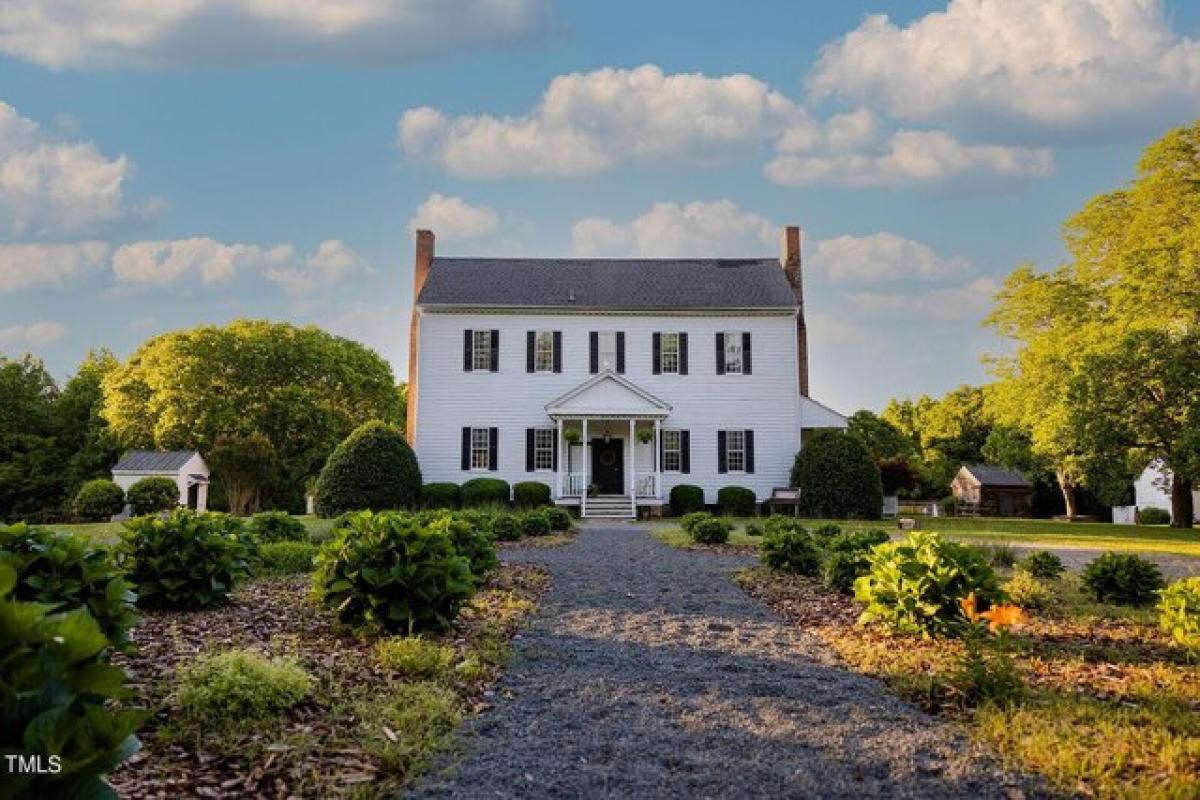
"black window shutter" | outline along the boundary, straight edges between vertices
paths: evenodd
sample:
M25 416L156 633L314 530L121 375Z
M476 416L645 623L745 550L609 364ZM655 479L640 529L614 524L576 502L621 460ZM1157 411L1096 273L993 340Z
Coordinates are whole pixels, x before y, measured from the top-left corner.
M681 472L686 474L690 472L690 431L683 429L680 433L680 462Z
M492 329L491 334L490 372L497 372L499 363L499 355L500 343L499 345L500 333L498 329Z
M553 451L553 470L557 472L559 468L559 455L560 443L556 429L555 433Z
M658 437L658 459L657 464L660 470L662 469L665 461L665 438L660 430Z
M562 331L555 331L553 334L553 371L556 373L562 373Z
M748 473L754 473L754 431L750 430L744 431L745 451L745 471Z
M652 334L652 370L653 374L661 374L661 333L656 332Z
M725 334L718 332L715 337L716 345L716 374L721 375L725 374Z
M498 461L497 457L498 445L498 430L495 426L489 429L489 470L494 471L498 470Z
M688 334L682 332L678 334L679 348L679 374L685 375L688 374Z
M744 332L742 335L742 361L744 374L752 374L752 345L750 332Z
M595 375L598 371L598 332L592 331L589 335L589 372Z
M622 375L625 371L625 336L624 332L616 332L616 372Z
M726 431L720 430L717 435L718 459L718 473L727 473L727 454L726 450L727 440Z
M526 367L527 373L531 373L535 371L535 349L536 331L528 331L526 343Z
M471 427L462 427L462 433L461 456L461 470L468 471L471 466Z
M533 472L535 468L535 429L530 428L526 430L526 472Z
M463 367L464 371L472 371L473 367L473 330L464 330L463 353Z

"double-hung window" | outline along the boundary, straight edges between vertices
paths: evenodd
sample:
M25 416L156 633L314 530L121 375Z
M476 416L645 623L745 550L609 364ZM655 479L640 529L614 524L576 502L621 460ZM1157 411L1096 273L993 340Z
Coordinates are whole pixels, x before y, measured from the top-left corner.
M554 469L555 429L534 429L534 469L541 471L550 471Z
M473 330L472 335L472 364L473 370L482 371L487 371L491 369L492 359L492 336L490 330Z
M662 430L660 434L662 438L662 470L668 472L680 472L682 468L682 436L680 430Z
M535 335L535 345L534 368L536 372L552 372L554 368L554 333L550 331L537 331Z
M475 470L487 470L490 466L490 434L488 428L472 428L470 435L470 469Z
M725 332L724 337L724 373L729 374L741 374L743 370L743 335L739 332Z
M725 434L725 457L727 472L746 472L746 439L744 430L727 430Z
M600 332L598 336L598 359L600 372L617 370L617 336L616 332Z
M661 333L660 369L662 374L678 374L680 361L680 344L679 333Z

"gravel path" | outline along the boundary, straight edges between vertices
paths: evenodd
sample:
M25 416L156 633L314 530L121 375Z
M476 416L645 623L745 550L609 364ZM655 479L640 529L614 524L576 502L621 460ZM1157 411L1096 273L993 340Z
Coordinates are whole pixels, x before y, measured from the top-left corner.
M1149 551L1138 551L1138 555L1157 564L1168 581L1200 575L1200 558L1189 556ZM1074 572L1080 572L1085 565L1106 551L1102 549L1061 546L1053 544L1027 546L1023 545L1014 546L1019 558L1030 552L1041 550L1047 550L1058 555L1068 570Z
M815 639L789 626L735 586L727 573L750 559L677 551L652 540L643 528L586 528L575 543L564 548L506 553L506 560L545 563L553 573L553 584L530 628L521 634L496 707L473 722L460 760L416 789L415 796L467 798L688 797L796 797L981 798L1037 795L1037 785L1001 772L992 761L966 745L960 732L890 695L879 683L839 668Z

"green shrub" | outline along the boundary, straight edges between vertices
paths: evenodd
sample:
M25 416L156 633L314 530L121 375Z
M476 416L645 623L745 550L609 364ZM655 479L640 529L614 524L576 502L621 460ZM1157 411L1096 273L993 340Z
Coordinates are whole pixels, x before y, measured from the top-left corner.
M462 507L474 507L498 505L506 507L510 504L511 492L509 484L504 480L493 478L474 478L464 483L460 489Z
M260 570L263 574L276 575L303 574L313 571L315 557L319 547L312 542L279 541L263 544L259 551L258 561Z
M126 500L131 507L131 511L134 516L141 516L169 511L180 506L180 492L177 484L171 479L164 477L149 477L140 480L133 484L126 493Z
M1138 525L1169 525L1171 521L1170 512L1165 509L1150 507L1138 511L1136 516Z
M980 609L985 609L1002 598L999 583L993 568L978 552L929 532L912 532L905 540L877 545L869 554L870 572L854 582L855 598L867 605L859 621L880 621L896 632L929 635L943 635L958 632L965 621L958 602L974 591Z
M114 565L105 551L83 536L34 527L20 523L10 526L0 525L0 557L15 573L14 600L44 604L50 614L85 608L98 623L101 633L117 647L122 648L129 642L128 633L137 621L134 605L136 597L123 572Z
M238 520L225 515L199 514L179 508L165 518L143 517L126 522L116 554L118 562L127 572L137 591L139 604L152 607L203 608L222 604L238 582L249 574L251 561L255 556L252 540L244 533Z
M538 510L536 511L529 511L520 515L519 519L522 532L524 536L541 536L548 535L551 530L551 526L549 516L545 511Z
M997 542L978 546L980 550L988 560L995 567L1011 568L1016 564L1017 558L1017 553L1014 547L1010 544L1006 542Z
M493 534L493 527L497 514L479 509L464 509L453 512L454 519L463 521L470 525L475 529L484 533L491 537Z
M499 564L493 539L487 529L475 526L465 519L449 514L444 514L427 525L432 530L442 532L449 536L458 555L467 558L472 575L477 583L483 583L487 575Z
M247 523L247 531L261 543L282 542L306 542L309 538L308 530L303 522L284 511L270 511L259 513L252 516Z
M514 503L518 508L538 508L551 505L551 490L547 484L537 481L516 482L512 487Z
M681 517L689 513L703 511L705 507L704 491L701 487L688 484L680 484L671 488L669 499L672 515L677 517Z
M1200 577L1189 577L1175 582L1160 592L1160 599L1157 607L1158 611L1160 629L1171 636L1177 644L1183 648L1193 657L1200 655Z
M58 774L23 774L7 767L0 788L0 796L41 798L66 797L116 797L103 777L141 747L134 733L146 716L145 712L116 709L111 702L129 698L124 671L110 664L107 657L110 644L95 619L82 606L62 613L45 604L19 600L14 594L19 582L15 563L20 557L8 552L0 552L0 721L0 751L9 755L38 756L45 767L52 755L60 758L61 770Z
M865 551L859 550L853 551L833 551L828 553L821 567L821 572L824 584L829 589L845 594L852 594L854 581L869 571L870 565Z
M719 489L717 498L719 513L730 516L754 516L757 510L757 499L755 493L747 488L739 486L726 486Z
M726 519L717 517L711 517L698 521L692 525L689 532L693 541L703 544L722 544L726 543L733 528L733 523Z
M819 544L824 545L836 538L842 536L842 528L835 524L827 523L818 526L810 530L811 535Z
M422 526L410 517L402 514L362 512L349 517L333 538L323 546L318 554L313 586L315 596L327 606L336 609L342 621L381 627L386 630L412 633L423 630L444 630L453 622L463 602L473 594L475 583L468 559L458 553L448 533Z
M822 563L819 549L811 534L801 528L771 530L765 534L761 547L761 561L770 568L801 575L816 576Z
M680 520L680 525L682 529L690 535L695 525L713 518L712 515L705 511L695 511L684 515Z
M421 491L421 503L424 508L433 509L459 509L462 503L460 486L451 482L435 482L425 484Z
M805 529L801 521L793 517L789 517L774 515L767 518L764 524L764 531L766 535L776 534L791 531L804 531Z
M105 521L123 511L125 503L125 494L122 488L110 480L98 479L84 483L75 496L72 505L72 511L75 516L91 521Z
M1050 551L1042 550L1031 553L1017 563L1017 568L1037 578L1048 579L1055 579L1062 575L1065 570L1063 563L1059 557Z
M1023 608L1034 610L1045 610L1051 607L1054 598L1049 588L1038 578L1025 570L1017 570L1003 586L1004 592L1010 601Z
M496 516L492 524L492 532L497 541L517 541L522 537L523 531L521 522L516 515L505 513Z
M348 511L405 509L417 506L422 485L420 470L415 455L399 429L377 420L364 424L351 433L330 455L317 481L315 492L315 510L320 517L332 517Z
M1131 553L1119 553L1110 551L1103 554L1086 565L1082 572L1082 582L1087 589L1099 602L1104 602L1137 606L1145 605L1153 601L1158 591L1165 586L1160 569L1154 563Z
M790 484L801 488L800 503L801 513L811 517L822 518L878 519L882 511L882 488L880 472L869 451L859 438L837 429L816 429L795 457Z
M446 676L456 654L452 647L429 641L419 636L413 637L392 637L380 640L376 645L375 652L376 659L382 667L409 678L428 679L440 679Z
M252 650L234 649L201 657L178 670L175 699L183 718L200 724L219 726L269 720L299 704L311 693L314 681L294 659L282 657L269 658Z
M759 537L763 535L763 529L758 523L747 523L744 528L744 531L747 536L755 537Z
M863 531L852 531L829 538L825 543L825 548L830 552L865 553L871 550L877 545L889 542L891 538L887 532L879 529L874 529Z
M562 532L570 530L572 523L572 518L570 512L564 508L558 507L553 507L546 511L552 530L558 532Z

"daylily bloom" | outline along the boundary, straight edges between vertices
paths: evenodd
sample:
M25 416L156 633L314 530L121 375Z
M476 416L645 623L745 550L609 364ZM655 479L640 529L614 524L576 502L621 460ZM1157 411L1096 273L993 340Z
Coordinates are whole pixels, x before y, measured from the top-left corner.
M995 632L1000 629L1019 624L1024 621L1024 614L1021 608L1015 605L1004 604L995 606L987 611L980 614L980 618L988 619L990 631Z

